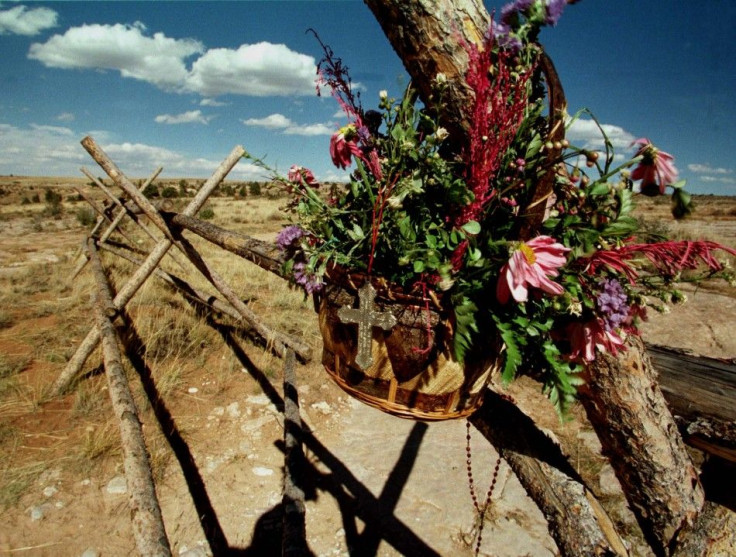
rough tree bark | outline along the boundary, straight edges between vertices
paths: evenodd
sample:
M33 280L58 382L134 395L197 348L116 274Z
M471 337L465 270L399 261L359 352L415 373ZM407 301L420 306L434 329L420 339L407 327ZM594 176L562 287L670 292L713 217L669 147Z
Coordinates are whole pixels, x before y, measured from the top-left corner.
M676 425L657 382L657 376L640 338L633 336L628 339L626 351L617 357L601 353L588 370L585 385L580 389L581 401L617 476L625 490L629 502L650 544L657 554L665 555L672 551L679 532L694 521L704 504L704 493L698 479L698 473L690 459Z
M149 455L145 443L141 424L136 406L124 370L115 332L109 317L110 312L115 313L110 287L104 273L94 241L90 239L88 245L90 257L97 285L93 305L98 329L101 333L105 369L113 411L118 420L123 452L123 461L128 490L134 538L140 555L171 556L171 551L154 485Z

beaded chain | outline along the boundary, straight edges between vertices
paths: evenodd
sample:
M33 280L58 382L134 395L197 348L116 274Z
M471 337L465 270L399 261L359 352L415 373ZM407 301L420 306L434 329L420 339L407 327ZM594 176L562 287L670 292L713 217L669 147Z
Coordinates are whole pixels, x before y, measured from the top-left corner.
M472 470L471 439L470 430L471 424L466 419L466 446L468 483L471 497L474 506L478 514L479 523L475 548L475 556L479 555L482 539L482 534L484 526L485 515L491 503L492 495L496 485L501 461L500 454L497 458L493 473L492 480L485 499L482 505L479 502L475 490L475 483Z

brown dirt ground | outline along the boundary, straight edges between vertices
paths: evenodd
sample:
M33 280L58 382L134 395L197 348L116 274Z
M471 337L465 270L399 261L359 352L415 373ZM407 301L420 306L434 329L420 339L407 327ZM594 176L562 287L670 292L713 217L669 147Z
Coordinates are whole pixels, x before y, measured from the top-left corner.
M90 547L100 555L135 554L125 496L107 493L107 482L122 472L116 427L110 420L104 376L93 374L77 386L75 392L53 399L46 394L90 324L85 287L75 288L64 282L86 230L74 221L72 204L59 221L42 216L43 204L19 205L20 199L46 187L69 188L68 179L15 178L0 180L6 194L0 197L0 282L14 294L4 293L0 316L0 356L18 367L0 394L0 539L0 555L81 555ZM235 346L208 345L206 360L182 373L182 378L165 397L166 408L156 416L149 407L142 413L173 553L195 552L207 540L225 539L236 555L272 555L271 535L278 530L282 454L279 443L283 435L279 415L264 398L254 375L278 396L281 362L258 346L237 337ZM644 330L645 340L681 347L717 357L736 358L736 337L731 333L736 306L732 287L689 290L690 302L666 315L653 315ZM328 451L308 454L326 482L339 473L319 461L329 455L330 443L344 443L345 420L352 420L352 402L337 388L326 380L317 363L299 367L300 393L305 419ZM511 392L542 426L554 432L584 478L594 485L604 464L590 440L590 430L578 409L573 422L562 426L533 386L521 381ZM348 555L345 539L347 509L335 509L335 502L360 509L364 503L339 493L344 477L328 488L318 489L308 507L307 529L313 551L319 555ZM681 237L705 236L736 246L736 198L699 198L700 212L686 223L670 224L670 231ZM447 505L471 518L446 537L455 537L441 554L472 555L471 549L461 541L472 525L470 502L466 485L460 485ZM636 528L621 501L611 496L612 513L623 529L629 529L636 549ZM656 222L667 212L666 205L645 199L639 213ZM352 474L367 484L375 474L365 460L353 463ZM387 540L378 541L376 555L399 555ZM258 299L262 312L278 312L276 302ZM520 510L517 518L522 530L536 520ZM465 468L461 451L451 465L462 478ZM493 523L500 540L504 530L498 525L516 516L511 513ZM100 358L94 355L84 370L92 373ZM168 440L160 433L160 422L168 418ZM319 354L316 332L306 338ZM302 318L314 321L314 315L305 306ZM391 437L392 425L374 435ZM378 477L373 493L379 498L382 483ZM363 530L362 518L354 518L357 531ZM422 500L427 509L441 504ZM419 506L406 511L420 516ZM33 513L42 513L43 519L33 521Z

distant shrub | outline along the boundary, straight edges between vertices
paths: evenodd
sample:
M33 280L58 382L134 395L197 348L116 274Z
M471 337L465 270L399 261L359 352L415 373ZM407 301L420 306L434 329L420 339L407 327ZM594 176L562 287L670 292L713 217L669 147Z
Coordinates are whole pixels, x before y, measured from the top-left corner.
M62 195L51 189L46 189L44 195L44 199L46 203L51 204L60 204L62 200Z
M238 195L241 197L246 197L247 195L247 191L246 186L245 184L241 184L238 191Z
M178 184L179 190L179 197L186 197L187 194L188 184L186 180L181 179Z
M209 220L213 218L214 218L215 214L213 209L212 208L208 206L200 210L199 214L199 218L203 220Z
M249 186L249 191L250 195L255 196L260 196L262 191L261 190L261 184L258 182L250 182L248 188Z
M24 196L21 200L21 205L24 205L31 204L31 200L27 197Z
M176 198L180 197L179 196L179 192L175 187L171 186L168 186L163 188L161 192L161 197L169 199Z
M31 198L31 202L34 203L40 203L40 198L39 194L35 193Z
M84 207L78 208L75 215L77 220L81 225L85 227L89 227L93 225L96 220L94 211L89 207Z
M148 198L154 198L159 197L159 189L157 185L153 184L149 184L143 191L142 193Z
M47 189L44 194L44 198L46 206L43 212L45 216L55 217L59 217L63 212L62 199L62 195L51 189Z

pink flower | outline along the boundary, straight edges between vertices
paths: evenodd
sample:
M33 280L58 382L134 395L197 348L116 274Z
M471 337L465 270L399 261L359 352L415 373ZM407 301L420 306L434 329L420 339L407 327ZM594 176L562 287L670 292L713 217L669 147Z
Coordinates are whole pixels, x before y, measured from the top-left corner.
M538 288L552 295L558 295L564 292L563 287L548 278L558 276L558 269L566 263L566 253L571 250L548 236L539 236L529 241L521 243L511 256L507 264L502 267L497 287L497 298L502 303L507 303L510 294L518 302L525 302L528 297L528 286Z
M351 156L363 156L356 142L357 138L357 131L354 125L350 124L341 128L331 137L330 144L330 153L333 163L338 167L344 169L351 165Z
M292 165L288 173L288 180L293 183L299 185L305 185L311 187L318 187L319 183L314 176L311 170L297 165Z
M659 150L646 138L639 138L632 143L640 146L635 156L642 156L642 160L630 175L632 180L642 180L640 190L644 195L651 195L664 194L666 186L675 183L678 178L678 172L673 163L674 157L666 152Z
M566 334L571 346L570 359L576 361L580 361L591 362L595 360L596 350L611 353L609 354L616 355L619 349L624 347L624 342L622 338L612 331L606 331L603 323L599 318L595 318L586 323L575 322L568 325L565 330Z

